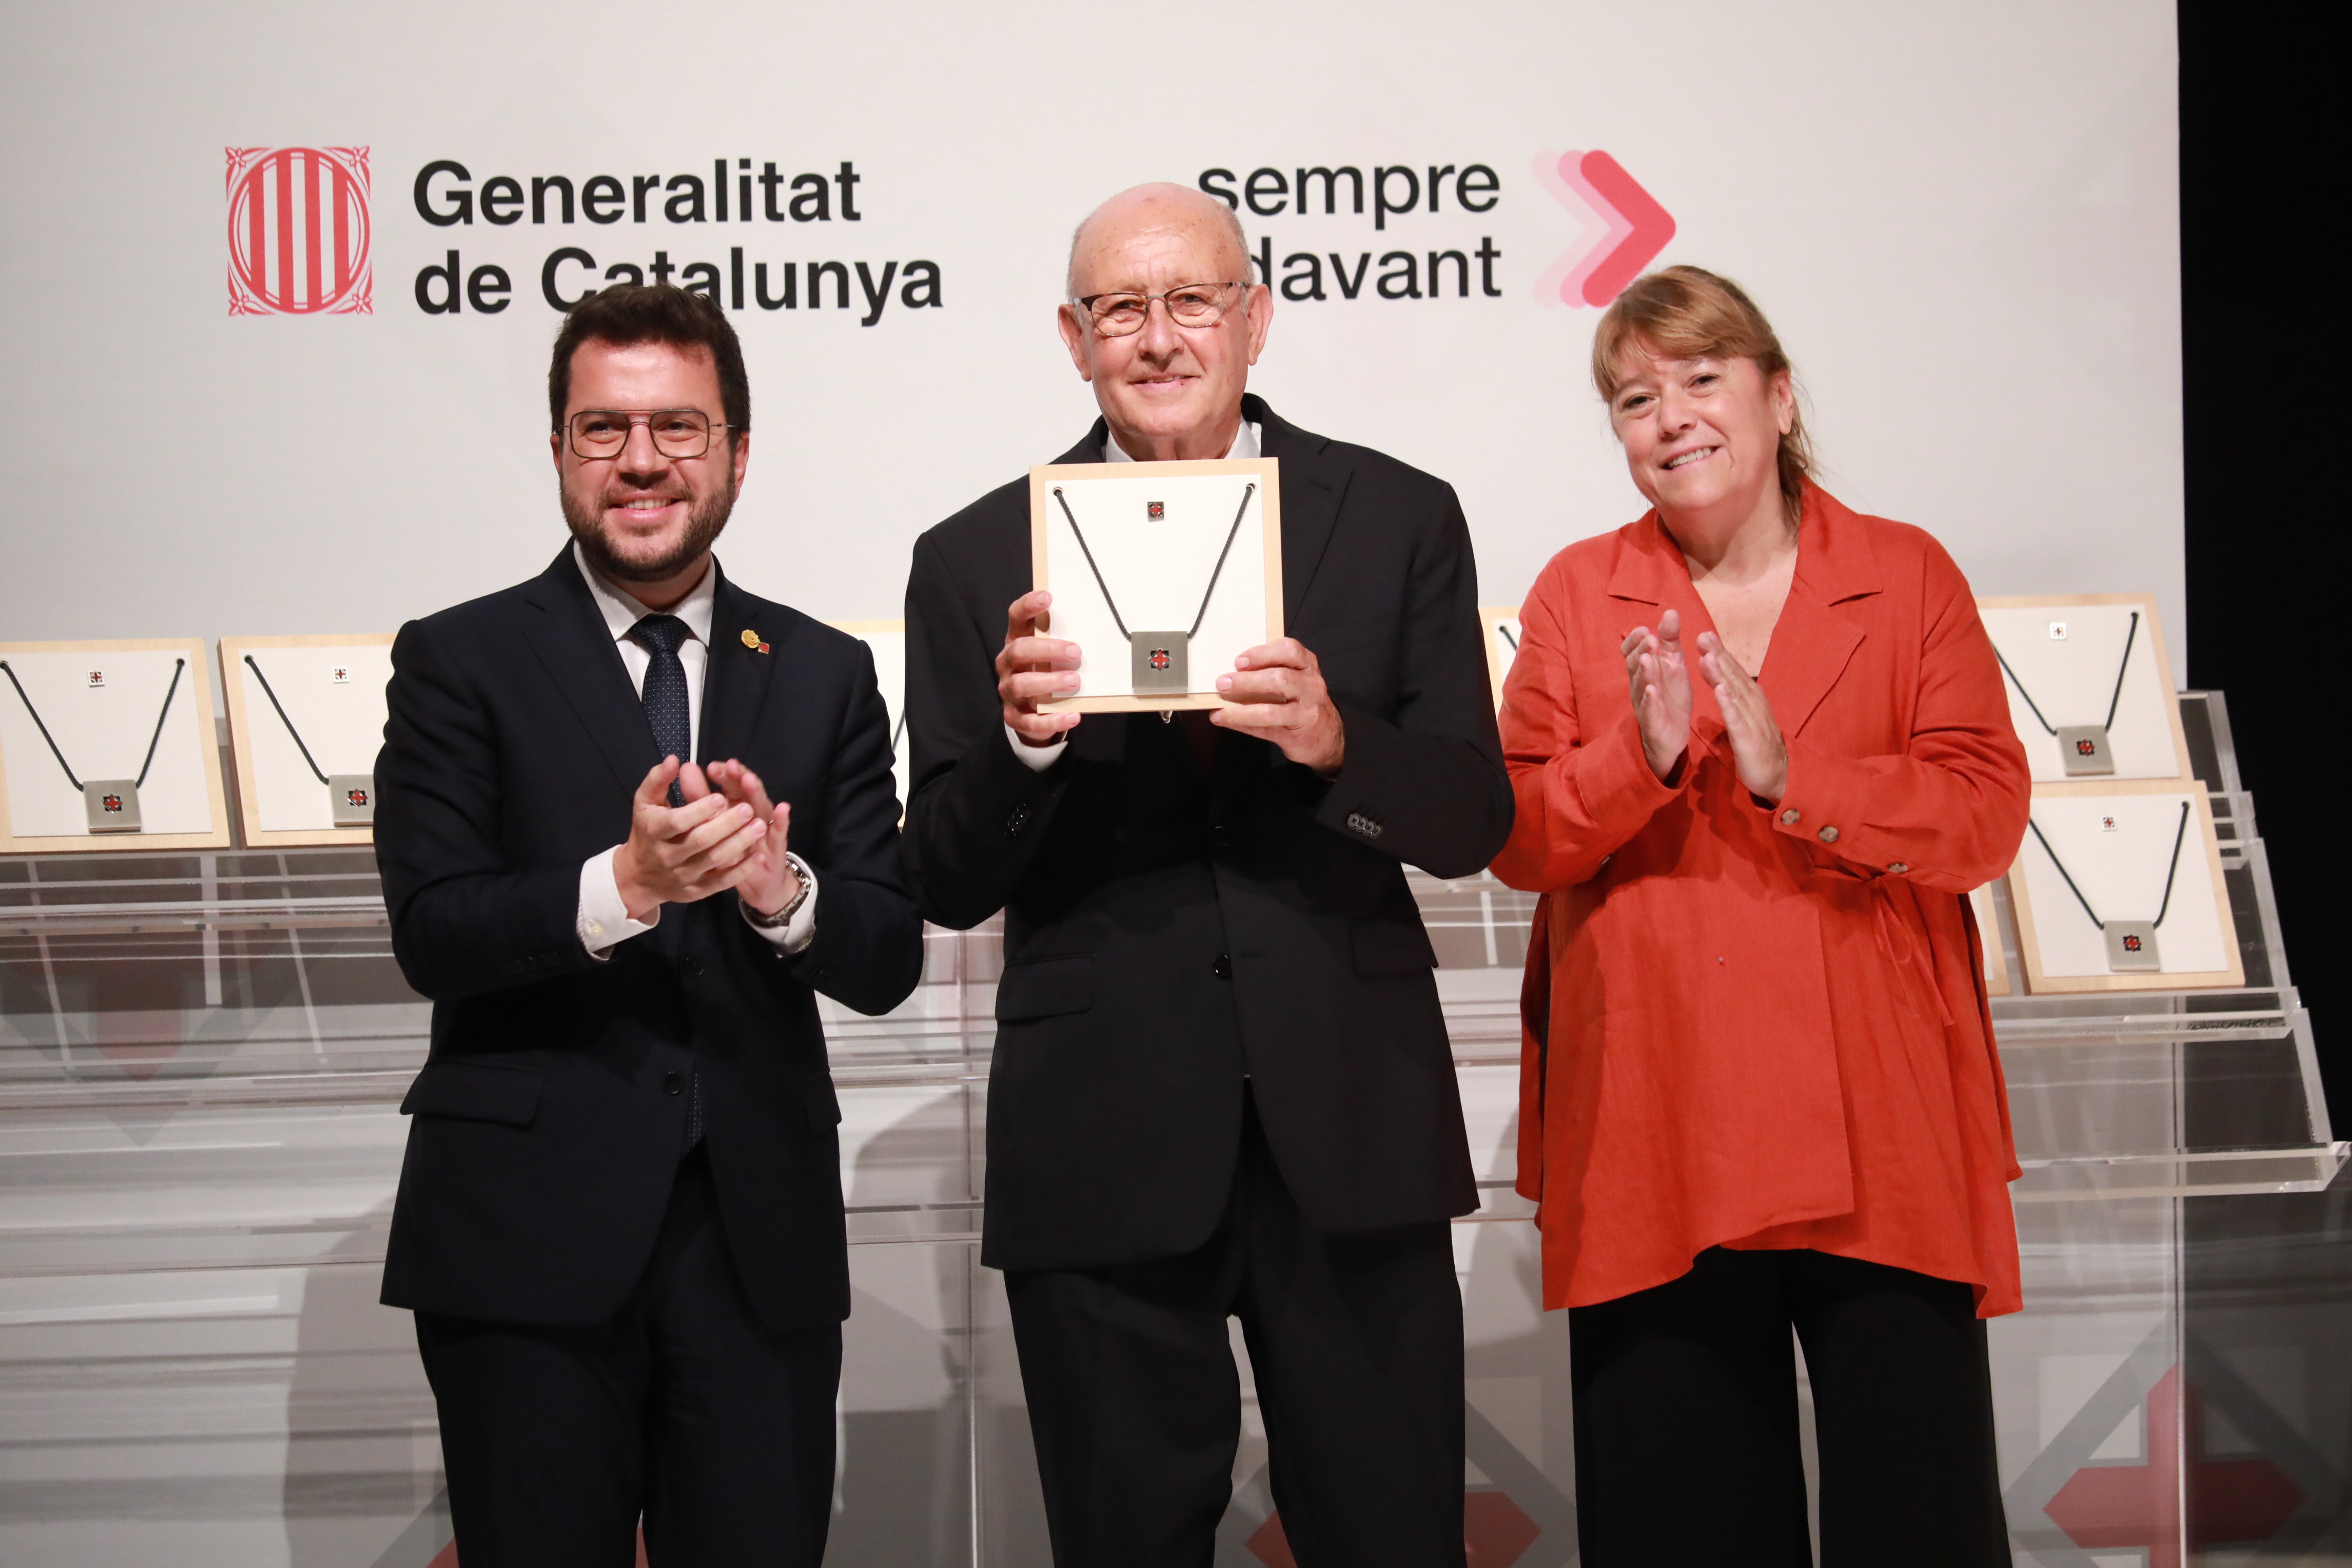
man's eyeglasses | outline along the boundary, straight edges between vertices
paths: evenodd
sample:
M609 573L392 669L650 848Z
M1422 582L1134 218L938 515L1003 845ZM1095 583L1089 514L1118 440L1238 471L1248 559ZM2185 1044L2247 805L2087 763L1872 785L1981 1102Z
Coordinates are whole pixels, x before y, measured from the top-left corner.
M639 410L590 409L576 412L567 423L569 445L575 457L589 460L614 458L625 448L636 424L646 425L656 449L664 456L677 459L699 458L709 451L713 430L730 428L695 409Z
M1204 327L1216 324L1248 289L1246 282L1209 282L1182 285L1161 293L1114 292L1079 298L1075 302L1087 311L1097 334L1110 337L1134 334L1145 325L1153 301L1162 302L1174 324L1186 327Z

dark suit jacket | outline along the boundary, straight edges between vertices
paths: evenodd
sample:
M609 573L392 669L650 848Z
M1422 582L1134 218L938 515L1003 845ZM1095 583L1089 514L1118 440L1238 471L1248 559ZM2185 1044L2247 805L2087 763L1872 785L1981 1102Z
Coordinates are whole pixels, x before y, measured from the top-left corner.
M903 852L924 914L958 929L1007 911L990 1090L984 1260L1002 1268L1081 1268L1175 1255L1205 1242L1222 1214L1236 1163L1245 1074L1281 1172L1313 1223L1341 1231L1444 1219L1476 1205L1454 1074L1433 975L1434 958L1401 863L1448 878L1477 873L1507 840L1513 816L1479 630L1472 543L1452 488L1381 454L1297 430L1253 396L1244 405L1280 468L1286 628L1315 653L1347 727L1344 770L1328 784L1263 741L1217 731L1214 769L1202 773L1180 725L1150 714L1086 716L1054 767L1034 773L1011 752L993 682L1010 603L1032 585L1028 482L1008 484L926 533L917 544L908 595L908 706L915 771ZM1099 461L1107 431L1100 421L1060 462Z
M383 1298L389 1304L481 1319L546 1324L593 1324L616 1312L646 1267L683 1149L688 1074L701 1075L709 1152L727 1236L757 1312L774 1329L838 1322L849 1307L835 1124L840 1121L814 993L876 1015L906 998L920 973L921 928L898 872L891 742L868 651L857 640L719 580L698 739L702 759L741 758L792 810L791 842L820 882L813 943L787 956L743 922L734 893L664 908L658 926L592 961L574 931L582 862L627 837L634 790L660 756L623 661L568 549L539 578L405 626L394 645L374 833L397 959L409 984L434 1002L431 1055L402 1109L414 1116L393 1222ZM744 646L743 630L755 630L772 651Z

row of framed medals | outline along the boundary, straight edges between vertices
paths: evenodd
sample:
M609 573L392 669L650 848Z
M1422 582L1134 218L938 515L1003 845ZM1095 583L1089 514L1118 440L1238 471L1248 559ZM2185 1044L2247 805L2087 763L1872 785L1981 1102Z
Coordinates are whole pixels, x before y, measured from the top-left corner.
M375 790L372 772L385 724L391 635L224 637L217 645L242 838L232 837L204 643L194 638L0 644L0 853L141 852L371 844ZM888 705L900 800L908 787L902 622L840 623L869 646Z
M205 646L198 638L0 644L0 852L167 851L228 847L233 844ZM217 644L244 843L252 848L370 843L374 804L373 761L382 742L392 637L362 636L225 637Z
M2030 826L2005 883L2023 975L2010 974L1990 884L1972 895L1992 994L2054 994L2242 986L2243 972L2207 787L2194 777L2154 599L2145 595L1989 597L1977 602L2001 672L2013 726L2029 756L2033 784ZM1521 635L1516 606L1481 612L1496 705Z

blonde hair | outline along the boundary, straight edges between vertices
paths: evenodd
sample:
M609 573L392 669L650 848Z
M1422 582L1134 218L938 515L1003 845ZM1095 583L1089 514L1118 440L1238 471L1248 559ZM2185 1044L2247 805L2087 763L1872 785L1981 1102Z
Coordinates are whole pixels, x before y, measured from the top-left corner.
M1789 359L1766 316L1735 282L1696 267L1675 266L1644 275L1625 289L1611 305L1596 329L1591 353L1592 379L1604 403L1612 405L1622 384L1618 363L1629 350L1669 359L1739 358L1754 363L1769 384L1775 376L1792 374ZM1800 410L1792 406L1790 429L1780 437L1778 452L1779 484L1785 511L1792 525L1801 513L1804 484L1816 466Z

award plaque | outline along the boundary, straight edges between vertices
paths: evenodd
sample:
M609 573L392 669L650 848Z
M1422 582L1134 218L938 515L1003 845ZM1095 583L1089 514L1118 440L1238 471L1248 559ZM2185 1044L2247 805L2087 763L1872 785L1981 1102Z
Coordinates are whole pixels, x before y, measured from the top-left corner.
M2028 831L2008 881L2028 991L2037 993L2237 987L2243 984L2243 969L2208 796L2200 784L2163 781L2120 781L2097 787L2055 788L2035 795Z
M886 709L892 747L894 783L902 815L908 803L911 780L910 755L905 707L906 647L905 623L900 620L853 620L828 623L865 643L874 659L877 680Z
M1479 612L1486 655L1496 708L1500 710L1504 685L1518 650L1521 633L1518 606L1483 606Z
M1040 711L1144 711L1228 706L1214 687L1240 653L1283 636L1278 461L1257 459L1041 466L1031 470L1034 585L1055 595L1046 631L1082 648L1077 695L1038 704Z
M0 644L0 853L227 848L230 841L203 643L193 638Z
M383 738L392 637L386 634L223 637L219 644L220 670L226 699L245 842L255 847L371 844L376 794L372 769Z
M2190 769L2167 653L2153 596L2141 595L1981 598L1979 611L1996 653L2015 729L2026 750L2036 784L2112 779L2188 779Z
M2007 954L2003 926L1997 909L1997 883L1986 883L1972 890L1969 897L1982 952L1988 996L2007 997L2013 993Z

